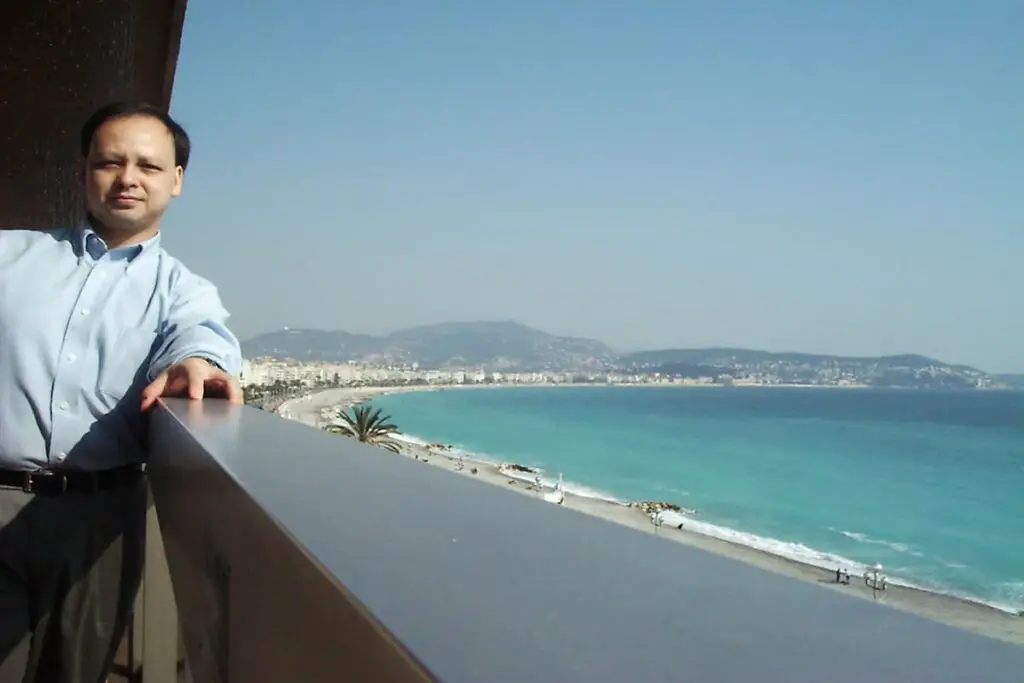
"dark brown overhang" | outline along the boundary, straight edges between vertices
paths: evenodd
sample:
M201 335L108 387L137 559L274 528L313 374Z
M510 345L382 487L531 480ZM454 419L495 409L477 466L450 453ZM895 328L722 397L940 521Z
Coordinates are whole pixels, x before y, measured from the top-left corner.
M119 99L141 100L167 108L170 100L187 0L18 0L0 2L0 227L52 228L74 222L80 213L78 129L85 117L103 103Z

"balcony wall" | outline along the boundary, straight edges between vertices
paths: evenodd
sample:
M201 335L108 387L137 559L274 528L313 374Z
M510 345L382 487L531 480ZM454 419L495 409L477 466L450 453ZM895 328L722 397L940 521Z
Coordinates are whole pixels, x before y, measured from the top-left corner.
M443 681L447 683L523 683L535 681L738 683L792 682L1020 681L1024 648L992 640L591 517L251 409L210 402L169 401L153 421L151 483L181 617L189 667L196 683L275 681Z

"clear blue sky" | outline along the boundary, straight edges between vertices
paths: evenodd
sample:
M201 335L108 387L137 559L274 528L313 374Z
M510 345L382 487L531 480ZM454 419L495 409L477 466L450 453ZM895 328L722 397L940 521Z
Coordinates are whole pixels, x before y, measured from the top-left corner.
M415 0L269 2L218 0L189 4L172 108L193 136L195 151L183 193L166 221L165 240L172 252L219 285L240 337L287 326L374 332L449 320L514 319L555 333L596 337L620 348L723 345L846 354L918 352L995 371L1024 371L1024 2L916 0L805 1Z

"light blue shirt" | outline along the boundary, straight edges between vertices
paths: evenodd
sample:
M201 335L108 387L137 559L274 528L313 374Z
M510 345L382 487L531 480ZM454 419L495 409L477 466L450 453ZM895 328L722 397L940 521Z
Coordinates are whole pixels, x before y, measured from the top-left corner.
M240 344L226 326L227 315L215 287L189 270L159 247L159 235L141 244L111 249L88 227L52 231L0 230L0 469L33 469L51 467L99 470L145 460L147 416L140 411L141 390L167 366L193 356L207 357L235 376L241 368Z

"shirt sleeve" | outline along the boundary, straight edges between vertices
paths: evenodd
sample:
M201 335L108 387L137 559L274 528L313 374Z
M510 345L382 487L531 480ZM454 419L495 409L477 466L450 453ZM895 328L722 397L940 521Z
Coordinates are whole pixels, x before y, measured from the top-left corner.
M211 360L233 376L239 375L242 360L239 342L227 327L228 313L222 304L216 288L213 284L188 272L176 283L168 315L164 322L157 351L150 363L148 375L151 380L172 365L190 357L201 357Z

